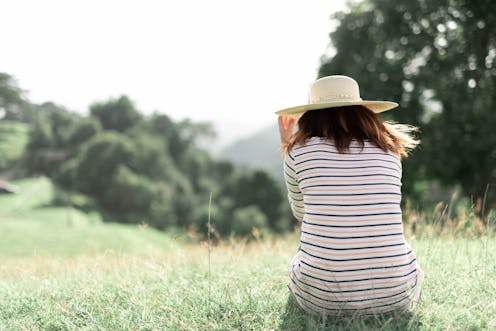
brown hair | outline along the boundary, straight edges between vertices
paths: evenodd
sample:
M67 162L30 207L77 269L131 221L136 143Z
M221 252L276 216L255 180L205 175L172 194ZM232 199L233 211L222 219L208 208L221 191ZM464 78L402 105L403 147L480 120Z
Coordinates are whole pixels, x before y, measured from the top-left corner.
M298 130L283 147L284 153L289 153L295 145L303 144L312 137L322 137L333 140L339 152L342 153L348 151L350 143L354 138L363 148L366 139L380 148L385 152L391 151L400 157L407 157L409 151L419 144L419 141L411 136L411 132L416 131L415 127L407 125L403 125L385 121L377 114L362 106L345 106L326 109L312 110L305 113L298 121Z

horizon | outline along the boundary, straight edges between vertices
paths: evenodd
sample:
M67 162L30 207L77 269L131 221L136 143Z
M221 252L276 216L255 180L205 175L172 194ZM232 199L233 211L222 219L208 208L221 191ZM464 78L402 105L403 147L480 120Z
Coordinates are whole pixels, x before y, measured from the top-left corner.
M233 4L223 0L215 0L207 4L197 0L191 0L173 4L156 1L109 1L101 3L95 0L77 4L56 0L40 3L33 0L22 0L3 5L4 18L0 24L0 29L10 32L3 37L4 50L0 55L0 70L13 76L32 102L41 103L49 101L86 115L90 104L126 94L144 114L150 114L155 111L166 114L175 120L189 119L195 122L209 122L213 124L218 137L211 151L217 151L240 139L253 135L276 122L275 110L307 102L308 85L316 78L321 56L329 52L329 34L335 26L330 15L345 8L344 0L330 2L322 0L305 3L279 0L267 3L260 0Z

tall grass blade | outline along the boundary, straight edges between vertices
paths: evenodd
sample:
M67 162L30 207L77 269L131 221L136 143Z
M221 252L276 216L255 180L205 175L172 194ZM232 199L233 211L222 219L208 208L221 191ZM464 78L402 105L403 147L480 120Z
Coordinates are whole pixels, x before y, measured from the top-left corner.
M211 234L211 210L212 196L212 192L210 192L209 202L208 209L208 222L207 226L208 250L208 286L209 286L208 290L208 294L209 308L211 304Z

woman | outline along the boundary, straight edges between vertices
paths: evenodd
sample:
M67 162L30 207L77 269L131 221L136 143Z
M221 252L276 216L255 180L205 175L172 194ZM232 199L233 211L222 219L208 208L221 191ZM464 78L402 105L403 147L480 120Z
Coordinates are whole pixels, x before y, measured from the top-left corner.
M404 236L400 204L401 198L401 157L407 156L408 151L419 143L407 134L413 127L384 122L377 113L397 107L397 103L385 101L365 101L360 98L358 84L351 78L344 76L328 76L315 81L311 87L309 104L290 108L279 111L279 125L285 157L284 168L289 200L294 215L301 223L300 247L291 266L289 287L301 307L310 313L323 314L363 313L370 314L399 310L410 310L419 297L423 274L416 260L415 254L406 242ZM296 123L298 127L297 133L293 133Z

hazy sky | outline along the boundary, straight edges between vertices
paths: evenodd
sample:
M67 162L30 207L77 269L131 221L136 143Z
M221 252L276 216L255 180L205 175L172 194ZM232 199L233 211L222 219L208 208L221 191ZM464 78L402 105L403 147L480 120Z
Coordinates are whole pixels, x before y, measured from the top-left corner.
M326 50L329 41L328 34L333 26L329 15L344 8L344 0L208 0L152 1L98 0L73 1L61 0L2 0L0 26L1 45L0 56L0 72L6 72L14 76L22 88L27 89L29 99L35 102L52 101L79 112L86 112L92 102L127 94L143 112L150 113L156 110L167 114L176 119L190 118L196 121L209 121L214 123L219 134L219 145L250 134L273 123L276 119L274 111L285 107L306 103L309 84L315 79L320 57Z

